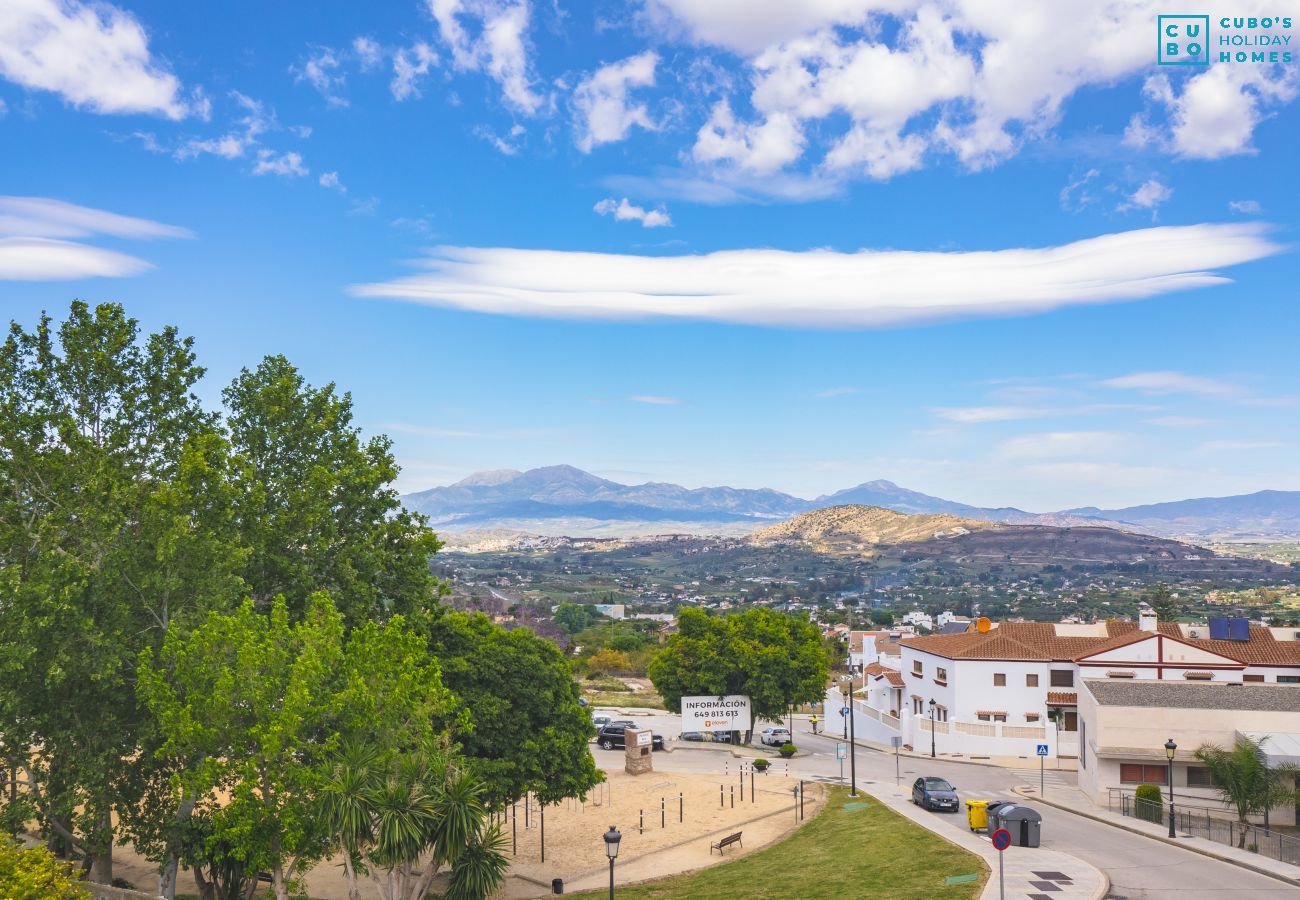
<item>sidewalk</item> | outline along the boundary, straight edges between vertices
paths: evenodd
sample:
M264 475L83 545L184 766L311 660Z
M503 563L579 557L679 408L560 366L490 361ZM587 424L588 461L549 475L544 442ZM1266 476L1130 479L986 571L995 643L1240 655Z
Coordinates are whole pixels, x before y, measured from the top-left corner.
M1039 797L1037 787L1029 785L1013 788L1014 793L1039 803L1051 806L1139 835L1166 843L1253 871L1279 880L1293 886L1300 884L1300 867L1268 858L1252 852L1202 838L1180 833L1176 839L1168 838L1168 824L1157 824L1122 815L1097 804L1077 787L1052 785L1048 797Z
M1103 873L1089 863L1065 853L1039 848L1012 847L1002 853L1006 881L1005 896L1010 900L1049 898L1053 900L1102 900L1109 890L1109 881ZM951 827L946 820L952 817L924 811L910 802L910 793L904 789L878 783L869 783L863 790L901 815L937 834L945 840L980 856L989 868L990 876L980 900L997 900L1000 896L998 877L999 854L986 836ZM965 811L959 814L965 820Z

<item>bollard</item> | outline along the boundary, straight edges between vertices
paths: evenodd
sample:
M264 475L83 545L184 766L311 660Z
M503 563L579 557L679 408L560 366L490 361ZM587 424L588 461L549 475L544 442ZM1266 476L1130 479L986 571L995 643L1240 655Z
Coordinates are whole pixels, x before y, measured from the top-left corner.
M545 859L545 837L544 816L545 804L541 804L539 808L540 816L540 836L541 862L544 863Z
M730 790L730 794L731 806L734 810L735 802L735 789L733 784Z
M661 829L666 827L666 803L665 798L661 798Z
M679 791L679 823L684 822L684 794Z
M743 804L744 798L744 765L742 762L739 773L740 793L740 799Z
M754 768L751 764L750 771L751 803L756 802L756 790L754 782Z
M639 811L639 819L638 832L639 834L643 833L644 819L644 813L643 809Z
M720 792L720 808L725 808L725 793L724 786L720 784L719 788Z
M512 856L517 854L517 805L515 805L514 812L511 818L512 832Z
M800 809L799 814L800 821L804 820L805 816L804 801L804 781L800 779L799 788Z

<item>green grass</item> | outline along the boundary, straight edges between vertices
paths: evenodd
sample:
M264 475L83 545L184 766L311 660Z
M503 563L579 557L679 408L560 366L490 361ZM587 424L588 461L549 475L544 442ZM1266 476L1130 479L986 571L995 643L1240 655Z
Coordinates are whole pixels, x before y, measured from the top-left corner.
M591 707L642 708L665 709L664 703L657 693L648 691L632 692L592 692L584 691L582 696L587 699Z
M983 861L873 801L868 808L846 809L848 790L836 787L823 811L786 839L753 854L695 873L617 889L619 900L687 900L691 898L731 896L741 891L747 898L785 898L796 896L803 900L838 900L849 897L877 897L895 900L927 900L940 897L967 900L980 896L987 874ZM976 874L974 881L949 885L949 877ZM604 896L602 891L576 895L593 898Z

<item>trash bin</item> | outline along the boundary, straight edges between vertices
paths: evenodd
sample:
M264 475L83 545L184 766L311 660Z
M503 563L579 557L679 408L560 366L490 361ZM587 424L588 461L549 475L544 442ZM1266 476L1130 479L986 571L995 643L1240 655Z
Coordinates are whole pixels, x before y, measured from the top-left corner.
M556 895L562 895L564 892L564 884L563 879L556 878L551 881L552 893Z
M998 817L1001 826L1010 833L1013 846L1036 848L1040 846L1041 826L1041 816L1035 809L1021 805L1013 805L999 810Z
M1015 805L1008 801L988 801L986 804L986 829L989 834L1001 827L999 823L998 816L1001 808Z
M967 800L966 805L968 813L968 824L972 833L988 829L988 813L987 809L989 802L985 800Z

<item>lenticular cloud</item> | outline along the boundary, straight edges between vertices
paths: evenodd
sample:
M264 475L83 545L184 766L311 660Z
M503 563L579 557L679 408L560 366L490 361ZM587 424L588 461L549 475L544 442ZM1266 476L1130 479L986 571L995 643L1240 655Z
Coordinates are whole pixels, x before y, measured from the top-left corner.
M1111 234L1054 247L961 252L862 250L856 252L744 249L689 256L642 256L584 252L439 246L419 263L424 271L380 283L353 285L352 293L495 314L596 320L700 320L776 326L865 328L980 316L1028 314L1076 305L1135 300L1229 281L1215 270L1266 257L1284 249L1268 238L1266 226L1250 223L1161 227Z

